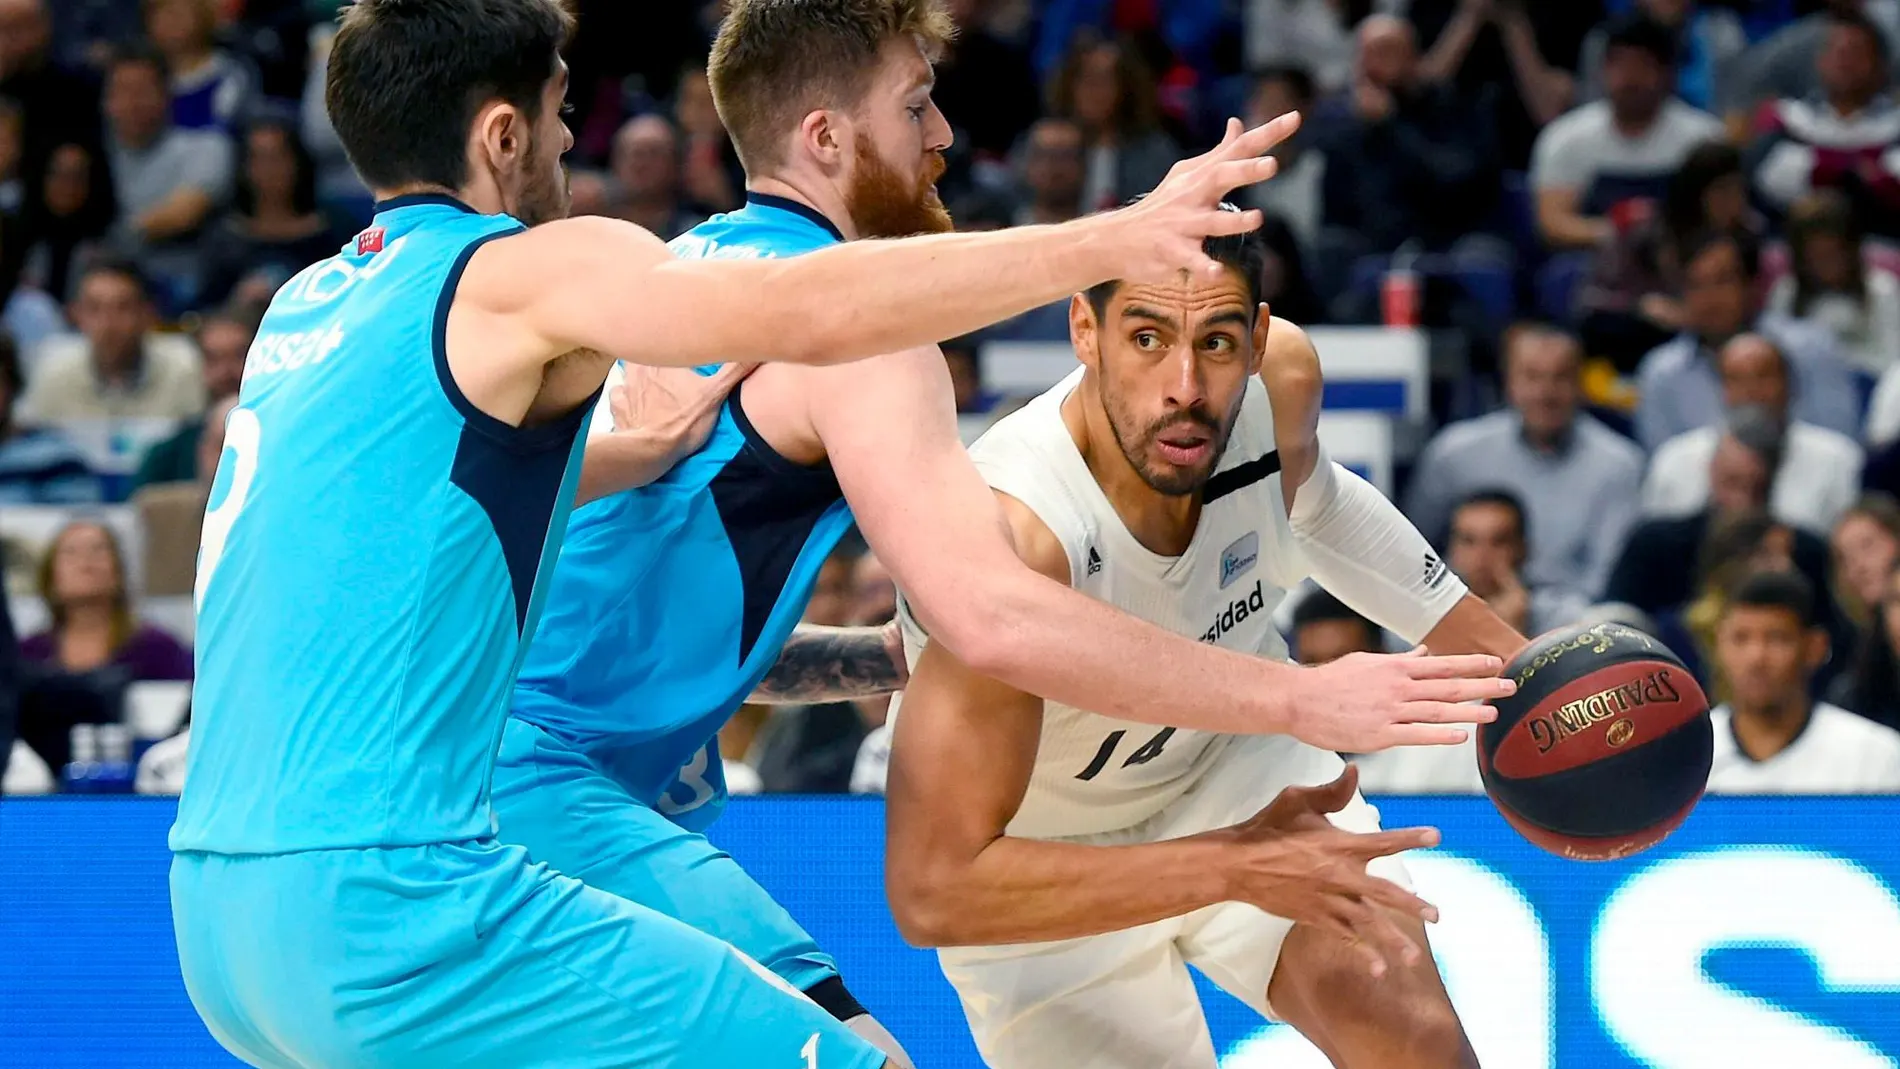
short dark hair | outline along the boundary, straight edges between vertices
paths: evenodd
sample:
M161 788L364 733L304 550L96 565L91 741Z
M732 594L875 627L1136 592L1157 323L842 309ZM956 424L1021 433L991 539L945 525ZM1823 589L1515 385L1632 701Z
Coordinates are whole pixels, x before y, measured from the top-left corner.
M1685 270L1698 259L1714 248L1726 246L1734 249L1740 261L1745 277L1752 282L1760 276L1760 247L1754 239L1745 233L1727 229L1707 229L1693 235L1683 244L1680 262Z
M574 24L561 0L360 0L344 12L329 60L325 97L329 117L351 162L369 187L386 190L419 184L456 189L467 181L467 145L471 123L484 105L498 98L522 110L531 120L540 118L542 91L557 69L559 52Z
M1348 622L1364 629L1368 647L1376 650L1381 644L1381 628L1325 590L1315 590L1296 605L1291 615L1290 627L1296 638L1299 630L1307 624L1325 622Z
M1491 506L1502 507L1512 513L1520 542L1528 544L1528 526L1526 510L1520 497L1511 491L1500 488L1484 488L1467 495L1454 506L1452 514L1454 526L1458 513L1466 508L1476 506Z
M804 116L819 108L848 108L861 100L869 85L880 49L893 38L912 37L921 43L930 59L953 37L956 29L942 0L734 0L718 31L708 60L707 73L715 105L743 165L751 172L779 166L783 141Z
M76 295L86 279L100 275L111 275L130 282L145 300L153 300L154 290L150 278L133 259L114 255L96 255L86 260L75 282L73 291Z
M1816 596L1812 584L1797 571L1763 571L1749 574L1740 579L1727 596L1725 612L1744 607L1787 610L1792 613L1804 629L1817 627L1820 623Z
M1255 315L1262 298L1267 251L1258 230L1235 235L1206 238L1203 243L1203 251L1210 258L1238 272L1245 282L1249 298L1249 315ZM1108 280L1087 290L1088 299L1098 318L1105 316L1108 304L1121 284L1121 280ZM1223 202L1220 206L1223 210L1238 212L1242 210L1230 203ZM1124 207L1139 201L1139 196L1125 203Z
M1659 22L1643 14L1632 12L1611 20L1607 27L1605 55L1618 48L1633 48L1649 53L1660 63L1666 66L1674 66L1677 61L1677 41L1671 31Z
M162 85L169 92L171 72L169 62L163 53L148 42L135 42L115 48L111 51L106 68L107 74L126 66L145 66L153 71Z
M1278 81L1286 84L1296 98L1310 103L1315 97L1315 84L1312 74L1305 66L1290 63L1264 66L1254 71L1253 80L1255 88L1270 82Z

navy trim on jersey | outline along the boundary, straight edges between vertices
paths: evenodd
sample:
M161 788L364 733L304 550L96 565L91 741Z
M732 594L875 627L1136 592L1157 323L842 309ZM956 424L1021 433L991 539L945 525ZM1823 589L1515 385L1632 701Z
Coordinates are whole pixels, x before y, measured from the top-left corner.
M1280 471L1281 460L1276 449L1262 457L1214 474L1205 485L1202 501L1204 505L1258 482Z
M743 412L740 387L735 388L727 406L746 443L710 481L707 488L720 517L739 572L743 597L739 657L742 664L750 655L790 579L799 558L823 517L842 500L842 492L828 461L815 465L797 464L776 451L758 433Z
M838 241L842 242L846 240L839 228L827 217L812 207L791 199L768 194L748 191L746 198L748 205L752 205L784 211L803 217L824 229Z
M451 195L438 193L419 193L402 195L378 202L373 205L373 213L377 214L422 205L432 205L453 207L466 214L477 214L475 209L463 201Z
M488 242L523 232L526 228L516 227L485 235L470 242L457 257L445 278L438 296L433 323L433 361L439 384L469 428L513 449L535 451L569 445L582 421L593 408L599 392L564 417L546 424L534 426L511 425L479 409L468 399L454 379L448 362L446 339L449 313L463 274L474 254Z

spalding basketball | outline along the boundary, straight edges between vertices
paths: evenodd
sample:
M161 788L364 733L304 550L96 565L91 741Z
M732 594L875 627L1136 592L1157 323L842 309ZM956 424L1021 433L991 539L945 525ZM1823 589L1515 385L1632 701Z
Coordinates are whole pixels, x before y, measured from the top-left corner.
M1518 684L1514 695L1494 702L1498 719L1479 728L1479 765L1489 796L1508 822L1534 844L1576 861L1622 858L1654 845L1681 824L1703 794L1711 768L1713 737L1707 698L1685 665L1658 640L1634 628L1608 623L1562 629L1540 636L1506 666L1503 674Z

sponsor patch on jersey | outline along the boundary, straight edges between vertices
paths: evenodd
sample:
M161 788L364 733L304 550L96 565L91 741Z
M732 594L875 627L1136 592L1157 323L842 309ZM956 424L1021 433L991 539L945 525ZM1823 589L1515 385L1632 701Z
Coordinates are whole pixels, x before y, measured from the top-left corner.
M1447 576L1448 569L1445 563L1435 554L1428 551L1424 556L1423 578L1428 589L1436 590L1443 582Z
M372 227L359 233L356 239L356 251L358 256L366 256L383 251L386 237L386 230L382 227Z
M1221 554L1219 588L1224 589L1252 569L1257 563L1259 551L1259 532L1250 532L1225 548Z
M1086 576L1094 576L1102 570L1103 562L1096 549L1092 545L1087 548L1086 563Z

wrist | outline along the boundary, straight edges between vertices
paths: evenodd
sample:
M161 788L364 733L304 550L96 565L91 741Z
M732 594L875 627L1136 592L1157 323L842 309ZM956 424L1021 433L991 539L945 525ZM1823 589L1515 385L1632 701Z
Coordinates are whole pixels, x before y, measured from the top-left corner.
M1058 246L1061 266L1065 274L1072 273L1088 277L1077 289L1082 289L1123 275L1131 253L1128 240L1129 212L1124 207L1083 217L1063 225L1074 232L1062 235L1067 239Z

